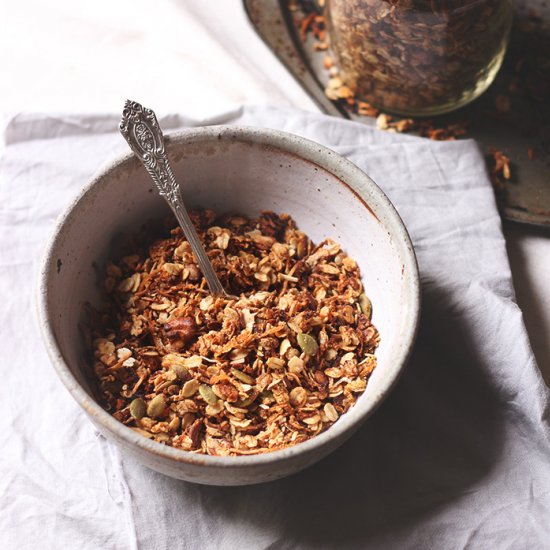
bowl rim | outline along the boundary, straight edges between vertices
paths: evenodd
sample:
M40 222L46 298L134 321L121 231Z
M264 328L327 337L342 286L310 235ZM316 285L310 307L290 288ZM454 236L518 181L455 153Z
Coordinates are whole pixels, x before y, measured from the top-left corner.
M343 441L369 417L385 399L397 382L412 351L419 325L421 296L417 259L407 230L397 211L386 195L369 176L349 160L327 147L309 139L279 130L245 125L215 125L187 128L166 135L167 154L172 148L201 142L222 141L236 141L273 148L298 157L334 175L341 183L350 189L376 219L370 205L384 212L385 228L392 236L392 243L403 263L404 275L404 300L408 303L393 369L370 407L363 411L359 401L327 430L301 443L278 450L252 455L228 456L215 456L195 453L167 446L141 436L115 419L88 394L73 375L60 350L51 324L48 303L48 287L55 263L55 249L62 236L63 229L98 185L113 171L139 162L132 152L121 154L102 165L91 179L58 217L44 252L40 268L37 307L43 340L51 361L59 378L76 401L93 420L125 446L138 448L148 453L174 462L213 468L227 468L236 469L278 463L299 455L314 453L333 440Z

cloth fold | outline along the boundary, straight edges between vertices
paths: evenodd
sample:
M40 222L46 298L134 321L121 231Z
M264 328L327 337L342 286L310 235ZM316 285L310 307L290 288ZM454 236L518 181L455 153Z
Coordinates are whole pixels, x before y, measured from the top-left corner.
M258 486L234 488L204 487L170 479L120 457L118 450L95 430L59 382L41 345L38 327L33 317L35 279L43 246L56 218L103 161L127 149L117 130L118 116L20 114L6 118L0 155L0 286L3 359L0 392L1 486L0 547L17 544L19 548L225 548L548 548L550 431L549 394L536 365L514 294L501 226L482 156L473 141L437 142L380 131L348 121L287 109L249 107L200 121L174 114L161 117L161 125L168 130L195 124L246 124L282 129L319 142L349 158L372 177L390 197L407 225L417 252L423 290L423 316L416 348L400 382L381 408L347 444L320 463L290 478Z

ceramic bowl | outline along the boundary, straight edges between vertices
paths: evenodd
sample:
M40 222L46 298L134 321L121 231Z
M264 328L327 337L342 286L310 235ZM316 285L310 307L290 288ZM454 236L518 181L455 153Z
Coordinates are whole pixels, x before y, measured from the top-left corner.
M266 482L294 473L323 458L350 437L386 397L398 378L411 351L419 317L419 281L415 255L405 227L389 200L370 178L353 164L327 148L297 136L277 131L246 127L219 126L192 129L167 137L167 151L188 207L208 207L220 212L234 212L253 216L264 210L290 214L304 232L317 242L329 237L338 241L359 264L365 288L373 303L373 321L381 335L377 366L364 393L353 407L325 432L303 443L281 450L259 455L230 457L203 456L168 447L142 437L110 416L92 398L87 378L83 344L78 326L83 317L84 302L99 303L95 265L105 263L113 236L136 229L144 220L167 215L168 207L158 195L143 167L131 153L119 157L101 170L59 220L46 253L41 275L39 305L45 343L59 377L99 431L118 445L123 453L166 475L198 483L218 485L236 485Z

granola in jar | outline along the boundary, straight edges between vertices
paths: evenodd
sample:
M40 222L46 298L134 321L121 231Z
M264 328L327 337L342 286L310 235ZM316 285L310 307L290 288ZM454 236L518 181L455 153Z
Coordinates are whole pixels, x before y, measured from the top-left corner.
M154 238L150 229L124 243L123 250L108 262L102 280L106 301L101 310L88 306L90 320L84 330L93 360L93 383L98 402L117 419L147 438L188 451L213 455L242 455L268 452L305 441L327 429L354 404L363 391L376 364L375 352L380 334L371 323L371 302L364 292L357 263L343 252L339 244L327 239L315 246L289 216L265 212L257 219L235 216L216 217L214 211L193 211L190 216L224 287L239 298L214 297L210 294L190 248L179 227L164 229Z
M448 112L468 103L480 95L491 84L501 65L506 49L512 18L511 0L326 0L326 14L331 47L340 69L340 75L353 94L378 108L407 116L432 115Z

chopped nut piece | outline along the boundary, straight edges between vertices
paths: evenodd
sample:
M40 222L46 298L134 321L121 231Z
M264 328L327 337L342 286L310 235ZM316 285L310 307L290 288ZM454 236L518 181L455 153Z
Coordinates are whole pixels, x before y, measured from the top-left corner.
M228 382L216 383L212 388L215 395L221 399L230 403L236 402L239 398L239 393L236 387L232 383Z
M191 248L190 244L186 241L183 241L174 251L174 255L177 257L181 258L185 258L186 256L187 255L191 253Z
M186 343L192 339L196 332L196 323L192 317L185 317L181 318L176 318L164 325L164 329L168 338L175 340L181 340Z

